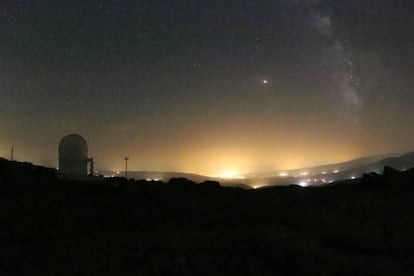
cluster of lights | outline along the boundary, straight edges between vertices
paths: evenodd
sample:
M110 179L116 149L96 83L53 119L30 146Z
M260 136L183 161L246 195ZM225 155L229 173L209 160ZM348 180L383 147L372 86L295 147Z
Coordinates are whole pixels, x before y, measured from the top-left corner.
M254 189L258 189L269 185L266 184L254 184L250 186Z
M309 185L307 181L300 181L298 184L299 186L304 187L308 187Z
M302 187L307 187L311 185L311 184L316 185L314 184L327 183L331 183L334 181L328 180L324 178L320 179L314 178L315 179L310 179L302 180L298 183L297 184Z
M302 179L296 184L302 187L308 187L317 184L333 183L335 180L329 180L325 178L310 178L306 179ZM238 174L234 171L228 171L216 176L223 179L246 179L246 177ZM309 176L310 174L308 171L304 171L296 175L292 175L288 172L281 172L277 175L280 177L288 177L290 176L298 178L305 176ZM257 189L268 185L261 183L252 185L252 188ZM146 178L145 180L149 182L156 181L162 181L158 178ZM103 176L106 177L112 177L120 175L122 173L119 171L115 171L113 175ZM338 170L334 170L333 173L337 174L341 171ZM325 170L320 174L324 175L328 174ZM354 180L357 176L351 176L350 179ZM255 177L255 175L250 175L250 177ZM269 176L265 176L264 178L268 178ZM271 176L278 176L273 174Z
M110 178L119 176L121 173L120 171L114 171L114 173L109 175L105 175L102 177L106 178ZM99 172L97 171L94 173L98 174Z
M262 179L273 177L292 177L298 179L296 184L302 187L307 187L317 185L332 183L336 180L334 179L329 179L325 175L332 173L336 174L340 173L340 170L336 169L330 172L326 171L315 173L308 171L303 171L296 173L287 171L283 171L276 174L270 174L259 177ZM232 174L226 173L228 174L223 174L219 177L226 178L238 178L236 174ZM253 188L261 187L263 185L252 185ZM252 174L253 175L249 175L249 178L253 178L256 176ZM352 179L356 179L356 175L349 178ZM245 179L242 176L241 179ZM318 177L319 174L321 177ZM323 175L326 177L321 176Z

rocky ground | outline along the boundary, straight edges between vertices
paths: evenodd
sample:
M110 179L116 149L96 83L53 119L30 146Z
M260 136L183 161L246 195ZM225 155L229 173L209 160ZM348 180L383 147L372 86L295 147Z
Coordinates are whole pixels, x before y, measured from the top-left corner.
M25 166L12 170L9 163L0 163L0 275L351 275L414 275L414 179L412 171L401 173L387 168L384 175L366 175L360 180L318 188L280 187L258 190L245 190L237 188L221 188L215 183L196 184L180 179L165 184L117 179L93 182L70 182L55 179L53 170Z

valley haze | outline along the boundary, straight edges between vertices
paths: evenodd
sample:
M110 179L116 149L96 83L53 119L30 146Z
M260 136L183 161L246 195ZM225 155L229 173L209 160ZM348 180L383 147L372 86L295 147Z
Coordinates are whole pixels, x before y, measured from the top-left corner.
M384 166L389 166L404 171L414 166L414 151L406 154L384 154L359 158L344 162L297 169L255 173L226 176L222 177L218 176L208 176L196 174L180 172L144 171L128 171L128 178L141 179L152 181L167 181L172 178L183 177L198 182L209 180L219 181L223 185L228 186L232 186L241 184L245 187L257 188L278 185L286 185L295 184L305 186L316 186L323 185L342 180L360 178L365 173L382 173ZM96 173L105 177L124 177L125 171L98 171Z

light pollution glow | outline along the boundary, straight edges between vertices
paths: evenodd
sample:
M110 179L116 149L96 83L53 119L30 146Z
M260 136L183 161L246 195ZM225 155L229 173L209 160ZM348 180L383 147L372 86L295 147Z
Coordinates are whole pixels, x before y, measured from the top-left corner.
M259 156L252 154L240 154L223 150L223 153L212 152L210 155L206 152L200 155L202 158L191 152L189 154L181 156L176 162L170 159L174 165L165 164L159 167L157 160L147 155L145 160L137 154L137 158L130 154L127 156L131 156L129 168L137 170L172 171L177 171L195 173L210 176L226 178L238 178L242 175L254 172L280 170L286 170L334 162L346 161L355 157L351 155L339 156L337 158L321 160L320 161L310 158L311 162L306 159L306 155L300 155L302 154L293 152L285 157L280 155L275 155L275 157L267 156L267 159L264 155L259 161ZM116 169L123 170L123 160L119 159L113 162ZM143 162L146 166L135 164ZM270 164L264 165L265 161ZM296 158L292 157L296 154Z
M86 128L73 128L72 131L61 130L45 138L40 132L33 132L31 140L20 139L17 134L12 138L2 140L0 145L2 149L1 155L8 158L10 146L15 145L15 159L57 168L57 149L60 139L68 133L77 132L87 139L89 147L89 155L95 159L96 170L124 171L124 156L130 156L128 166L130 170L174 171L200 174L210 176L235 176L264 171L280 171L345 161L364 156L394 152L407 152L411 151L409 136L396 136L384 131L383 139L379 139L377 133L353 129L332 126L333 122L327 122L305 126L284 123L277 127L271 125L265 121L260 124L247 119L241 119L228 124L208 124L191 126L191 132L178 128L175 134L164 136L162 132L146 131L139 128L127 133L93 131Z
M408 152L411 147L401 148L396 148L393 139L389 144L381 142L369 144L370 136L343 134L336 132L324 132L317 129L313 132L309 132L308 128L293 130L289 133L286 129L280 132L285 134L280 136L277 128L263 132L255 125L256 131L241 130L242 124L235 129L234 125L228 130L206 132L199 134L196 129L194 133L183 133L179 135L171 136L166 139L161 135L146 135L146 133L124 137L112 134L103 137L91 131L85 129L79 132L88 140L89 150L89 155L95 158L96 169L101 170L124 171L124 156L130 156L128 166L130 170L174 171L178 172L195 173L210 176L234 177L255 172L272 171L280 171L345 161L364 156L390 152ZM15 159L23 161L27 161L51 167L57 167L57 148L59 139L68 133L62 132L48 139L47 145L39 146L36 139L15 143ZM9 155L8 145L12 145L11 141L3 141L1 155L5 157ZM116 147L113 141L117 141Z
M57 1L52 6L28 0L25 6L9 0L2 15L2 34L0 124L0 156L9 157L11 145L15 147L15 159L57 168L57 147L61 138L70 133L78 133L87 139L91 156L98 170L124 170L124 157L129 155L129 170L175 171L231 177L262 171L279 171L349 160L354 158L385 153L404 153L414 150L414 124L410 123L414 115L413 48L412 38L413 22L410 1L379 1L378 5L372 5L371 1L320 1L316 0L266 1L252 8L251 1L241 1L236 5L230 1L221 1L219 8L204 0L195 5L186 5L178 1L124 1L126 13L121 15L108 5L105 12L93 1L82 1L82 5L69 1ZM87 12L80 22L78 10ZM85 32L78 32L81 22Z

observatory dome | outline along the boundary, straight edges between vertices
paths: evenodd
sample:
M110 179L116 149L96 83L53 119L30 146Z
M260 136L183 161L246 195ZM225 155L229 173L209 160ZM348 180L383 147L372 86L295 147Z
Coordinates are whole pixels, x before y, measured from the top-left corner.
M87 176L88 152L88 148L86 140L81 136L77 134L71 134L64 137L61 141L59 145L59 170L67 176Z
M65 136L61 141L59 145L59 155L62 156L66 156L83 158L87 158L88 154L88 149L86 140L81 136L77 134L72 134Z

